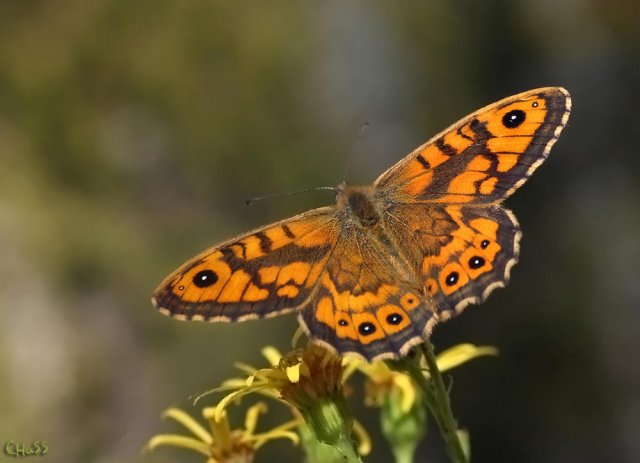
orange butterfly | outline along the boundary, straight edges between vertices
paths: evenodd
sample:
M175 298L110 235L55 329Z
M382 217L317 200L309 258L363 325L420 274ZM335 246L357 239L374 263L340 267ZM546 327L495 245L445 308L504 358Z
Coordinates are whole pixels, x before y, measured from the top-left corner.
M162 313L182 320L237 321L270 317L294 311L299 312L300 323L312 340L343 354L355 354L370 360L401 357L430 334L434 325L461 312L468 304L483 302L494 289L504 286L518 257L521 231L514 215L500 203L522 185L547 156L567 122L571 107L570 95L564 88L548 87L521 93L483 108L444 130L381 175L372 185L356 187L338 185L336 205L312 210L288 219L244 233L201 253L168 276L155 291L152 302Z

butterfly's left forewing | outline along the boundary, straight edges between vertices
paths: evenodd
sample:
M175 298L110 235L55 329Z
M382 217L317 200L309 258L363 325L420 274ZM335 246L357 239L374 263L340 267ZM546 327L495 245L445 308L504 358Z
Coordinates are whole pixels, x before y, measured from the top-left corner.
M268 317L294 310L305 304L316 289L318 279L339 237L339 224L336 220L333 206L314 210L289 219L248 232L204 252L182 266L162 282L153 294L154 305L164 314L186 320L223 321L239 321L248 319Z

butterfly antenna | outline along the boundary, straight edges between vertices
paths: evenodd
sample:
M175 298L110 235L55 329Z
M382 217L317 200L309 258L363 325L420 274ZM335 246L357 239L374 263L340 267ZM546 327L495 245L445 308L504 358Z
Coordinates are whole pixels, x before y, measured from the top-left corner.
M354 156L357 152L364 134L368 127L369 127L369 123L365 121L362 125L359 133L349 155L346 160L343 174L342 183L345 184L346 182L350 164Z
M255 197L247 200L245 202L246 205L250 205L257 201L274 198L288 196L314 191L325 190L329 190L337 193L337 188L328 186L322 186L320 187L315 187L294 191L290 192L278 193L267 195Z

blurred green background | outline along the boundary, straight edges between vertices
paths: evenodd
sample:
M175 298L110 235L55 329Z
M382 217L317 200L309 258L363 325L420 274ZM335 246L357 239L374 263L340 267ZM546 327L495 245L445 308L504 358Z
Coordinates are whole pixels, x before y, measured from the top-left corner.
M191 396L215 386L234 373L233 360L262 365L259 348L270 343L286 351L296 323L294 316L235 325L186 324L163 317L149 304L150 293L162 278L189 257L220 240L260 224L334 201L330 192L314 192L244 206L245 198L340 182L346 160L358 139L349 174L350 183L365 183L435 133L475 109L508 95L540 86L563 85L571 92L574 104L570 122L547 162L507 204L517 214L524 231L522 255L509 286L455 320L438 327L433 338L438 350L463 341L498 346L500 357L475 361L453 373L453 406L461 425L470 430L475 462L636 462L640 457L640 151L638 144L640 121L640 10L633 0L396 2L353 0L283 2L70 0L62 2L4 0L0 6L0 439L48 440L50 455L30 460L58 462L137 462L140 448L152 434L179 429L160 420L160 412L171 404L191 409ZM357 407L357 413L374 437L374 453L365 461L386 463L391 457L379 434L375 412ZM269 445L256 461L300 461L303 453L284 442ZM440 437L433 430L420 451L419 462L446 461ZM143 458L147 462L201 461L183 452L159 451ZM287 416L273 404L274 422ZM357 136L364 121L371 125L362 137Z

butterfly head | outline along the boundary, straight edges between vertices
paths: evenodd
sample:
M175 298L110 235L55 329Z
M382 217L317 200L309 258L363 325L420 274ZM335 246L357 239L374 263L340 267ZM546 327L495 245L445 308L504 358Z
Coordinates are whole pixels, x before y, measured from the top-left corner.
M337 192L337 208L347 211L352 218L363 227L368 228L373 227L379 223L381 218L373 197L373 188L369 186L353 187L349 187L343 182L338 187Z

